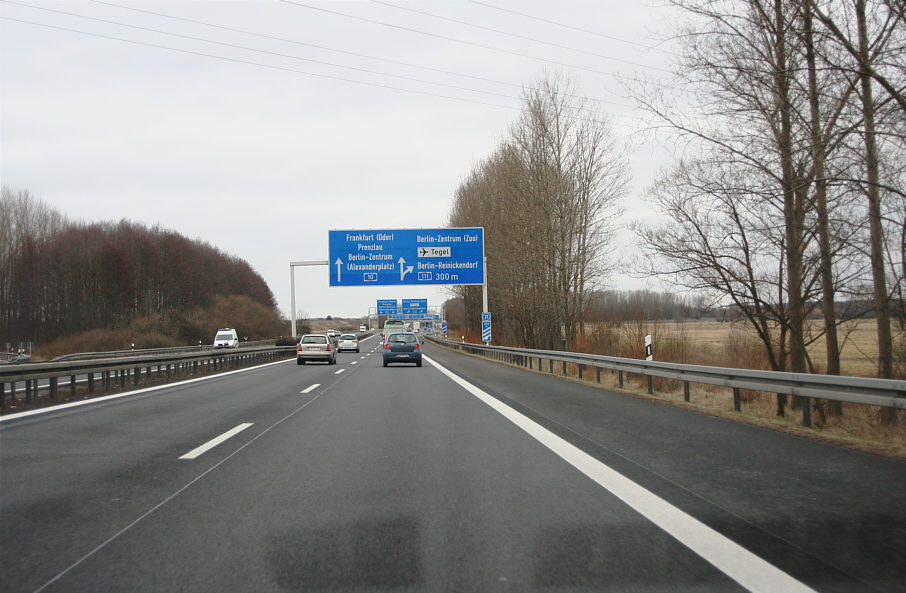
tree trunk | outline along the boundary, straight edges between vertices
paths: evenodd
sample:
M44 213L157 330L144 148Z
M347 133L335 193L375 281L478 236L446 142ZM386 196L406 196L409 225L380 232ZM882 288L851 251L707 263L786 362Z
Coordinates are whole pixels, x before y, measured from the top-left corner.
M872 271L877 327L878 351L878 377L883 378L893 378L893 352L884 255L884 244L879 187L879 166L875 132L875 114L872 91L872 79L866 67L860 67L859 74L862 96L862 109L865 129L864 134L866 153L867 195L869 204L870 258ZM856 15L858 27L860 64L868 64L870 58L867 31L865 0L856 0ZM895 420L894 410L885 408L884 417L888 420Z
M803 262L802 254L803 238L803 200L800 189L796 187L796 178L792 150L792 108L789 97L792 75L788 65L785 16L783 0L776 0L774 4L775 27L776 31L774 76L780 119L778 143L782 170L782 182L786 256L787 261L788 325L790 332L790 371L806 373L806 363L804 339L804 306L802 294Z
M837 331L834 282L833 275L825 173L826 146L822 137L815 51L811 9L814 0L806 0L803 15L804 35L808 76L808 90L810 110L810 120L815 187L815 202L820 260L820 275L822 290L822 307L825 332L827 375L840 375L840 352ZM842 415L842 403L835 401L828 401L828 412L835 415Z

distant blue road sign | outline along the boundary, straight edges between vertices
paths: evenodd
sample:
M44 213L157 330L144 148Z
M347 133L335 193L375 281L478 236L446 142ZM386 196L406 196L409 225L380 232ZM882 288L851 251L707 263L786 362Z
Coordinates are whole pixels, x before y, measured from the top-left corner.
M399 307L397 299L377 299L377 314L382 315L395 314L399 312Z
M491 341L492 331L491 325L492 325L490 312L482 312L482 342L488 343Z
M330 286L420 285L452 284L453 285L484 284L484 229L480 227L469 228L366 230L329 230L329 246Z
M427 314L427 299L402 299L402 312L405 314Z

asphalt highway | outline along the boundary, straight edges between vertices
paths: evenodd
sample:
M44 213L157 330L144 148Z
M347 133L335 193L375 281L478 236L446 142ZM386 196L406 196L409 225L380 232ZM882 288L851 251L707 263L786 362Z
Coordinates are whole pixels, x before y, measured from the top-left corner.
M23 417L7 416L0 423L0 592L122 591L164 592L403 591L619 591L897 592L906 590L906 464L525 371L426 345L424 366L382 366L378 340L363 340L361 354L341 353L338 365L277 363L140 392L127 397Z

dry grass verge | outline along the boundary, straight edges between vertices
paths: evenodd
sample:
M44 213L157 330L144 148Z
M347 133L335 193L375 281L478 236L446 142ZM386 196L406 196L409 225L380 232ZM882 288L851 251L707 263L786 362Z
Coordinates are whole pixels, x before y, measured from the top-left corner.
M596 373L593 367L585 366L580 380L578 365L568 364L564 375L561 363L555 364L553 374L546 370L530 369L502 361L495 361L528 371L557 377L640 398L659 402L710 415L734 420L864 452L906 460L906 411L896 410L897 423L885 424L880 421L880 407L843 403L843 414L836 416L822 412L826 407L826 400L813 400L812 427L802 426L802 413L798 398L788 397L784 409L785 416L777 416L776 394L744 390L740 392L741 412L734 411L732 390L725 387L694 383L690 383L690 402L684 401L683 385L681 381L653 377L653 395L647 392L647 377L625 373L621 388L617 371L601 370L601 383L596 382Z

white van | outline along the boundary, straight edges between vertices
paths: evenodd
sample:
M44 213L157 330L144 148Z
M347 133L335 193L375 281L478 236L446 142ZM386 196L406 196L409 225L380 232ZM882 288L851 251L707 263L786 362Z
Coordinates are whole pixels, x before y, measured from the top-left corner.
M231 328L218 329L213 342L213 346L215 349L220 348L239 348L239 342L236 330Z
M360 325L359 332L362 333L366 333L367 331L367 327L364 325Z

